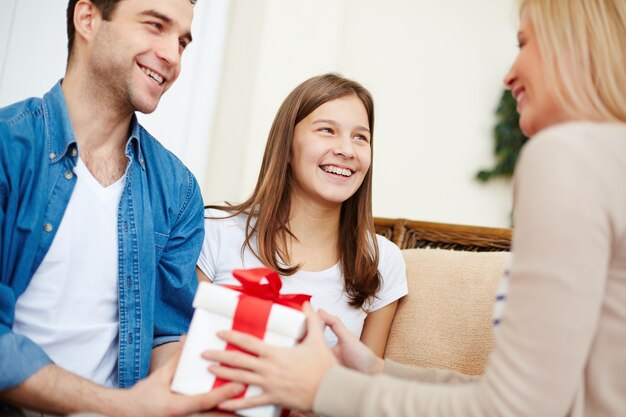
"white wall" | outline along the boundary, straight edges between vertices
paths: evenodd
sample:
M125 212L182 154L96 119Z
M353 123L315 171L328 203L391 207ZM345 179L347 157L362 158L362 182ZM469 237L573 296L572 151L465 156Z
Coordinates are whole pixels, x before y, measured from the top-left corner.
M240 201L252 191L270 124L283 98L302 80L326 71L338 71L359 81L373 92L376 103L376 121L374 171L374 214L380 216L494 226L509 225L510 185L504 181L481 185L472 178L478 169L492 165L494 111L501 93L501 79L515 56L515 0L211 0L199 0L193 27L195 42L184 56L182 78L169 90L155 114L140 118L154 134L188 164L201 183L206 202L225 200ZM65 16L66 0L0 0L0 107L28 96L43 94L64 72L66 53ZM225 42L225 53L219 47Z
M215 109L217 105L217 92L222 74L223 48L226 33L230 0L200 0L195 7L192 30L193 42L184 52L181 76L172 87L163 97L156 111L148 115L140 115L139 120L152 134L183 161L197 178L202 178L206 170L211 132L213 128Z
M67 54L67 41L65 19L67 0L0 0L0 44L3 48L0 58L4 55L0 75L0 107L28 97L41 96L59 79L63 76Z
M0 7L0 78L0 82L2 81L5 68L6 58L6 54L9 47L9 42L12 25L14 19L16 0L6 0Z
M501 81L515 54L515 0L385 0L234 0L220 100L204 189L206 201L229 200L240 201L251 192L256 179L267 134L276 110L289 91L306 78L327 71L337 71L358 80L373 92L376 104L374 176L374 215L492 226L509 226L510 186L507 182L492 182L485 186L473 180L476 171L492 163L494 112L502 90Z

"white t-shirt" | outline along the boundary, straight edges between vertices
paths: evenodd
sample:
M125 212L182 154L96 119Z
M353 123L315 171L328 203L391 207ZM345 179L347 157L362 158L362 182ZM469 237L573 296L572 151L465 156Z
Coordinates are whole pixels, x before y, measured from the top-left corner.
M74 171L78 179L52 244L26 290L17 300L13 331L27 336L39 345L57 365L78 375L106 386L117 386L118 330L118 239L117 228L119 203L124 185L124 177L107 187L102 187L79 158Z
M382 285L371 302L366 302L361 309L348 305L349 299L344 289L344 280L338 264L326 270L317 272L299 271L290 276L282 276L282 286L281 293L301 293L311 295L311 304L315 309L322 308L332 314L338 316L353 334L360 337L364 322L368 313L375 311L399 299L408 293L405 262L399 248L384 237L376 235L379 248L379 269L382 279ZM241 214L232 218L220 219L205 218L205 236L198 266L215 284L239 284L231 274L233 269L263 267L261 261L246 247L242 256L241 250L245 237L245 226L247 215ZM206 209L204 217L226 217L229 212L213 209ZM325 335L330 346L335 345L337 339L330 329L326 329ZM256 241L253 237L251 243L256 246Z

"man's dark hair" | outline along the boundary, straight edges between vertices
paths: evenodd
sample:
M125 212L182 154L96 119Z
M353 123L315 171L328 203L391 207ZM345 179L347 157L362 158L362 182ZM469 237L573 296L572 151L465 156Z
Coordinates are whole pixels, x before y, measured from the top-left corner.
M76 5L79 0L69 0L67 10L67 24L68 46L68 61L71 54L75 33L75 28L73 18ZM100 11L104 20L109 21L118 4L121 0L90 0ZM189 0L193 6L195 5L197 0Z
M75 28L73 19L75 8L78 0L69 0L67 10L67 24L68 46L68 61L71 54L75 33ZM111 17L117 5L121 0L90 0L100 11L104 20L110 20Z

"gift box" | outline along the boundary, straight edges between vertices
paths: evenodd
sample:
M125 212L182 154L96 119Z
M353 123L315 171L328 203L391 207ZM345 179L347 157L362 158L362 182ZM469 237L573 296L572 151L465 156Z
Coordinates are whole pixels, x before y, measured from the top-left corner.
M186 340L171 386L171 390L178 393L189 395L204 393L228 382L213 375L207 368L213 363L201 357L202 352L209 350L239 350L235 347L216 337L218 330L235 330L247 333L258 337L268 344L280 347L292 347L304 336L306 329L306 320L304 314L300 311L303 303L311 298L303 294L280 294L281 280L275 271L265 268L244 270L234 270L233 275L242 286L224 286L201 282L193 302L195 309ZM269 405L239 410L236 414L247 417L278 417L281 413L280 407ZM262 393L258 386L248 386L240 396L254 396Z

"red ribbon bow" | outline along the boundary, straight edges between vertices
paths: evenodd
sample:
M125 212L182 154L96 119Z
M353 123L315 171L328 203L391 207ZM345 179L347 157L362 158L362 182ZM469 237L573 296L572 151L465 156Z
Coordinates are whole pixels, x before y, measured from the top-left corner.
M280 277L274 270L267 268L255 268L251 269L235 269L232 273L235 278L241 283L241 286L225 285L225 287L241 292L243 294L256 297L264 300L268 300L273 303L282 305L299 310L301 310L304 302L309 301L312 296L304 294L280 294L282 283Z
M304 294L280 294L282 283L278 274L270 268L256 268L241 270L233 270L233 276L240 282L242 286L225 285L225 287L241 292L236 310L234 314L232 330L244 332L257 337L263 339L266 331L268 318L273 304L278 304L298 310L302 309L304 302L309 301L312 296ZM230 381L216 377L213 387L214 389ZM242 350L233 345L227 344L225 350ZM244 396L245 392L235 398L240 398Z

